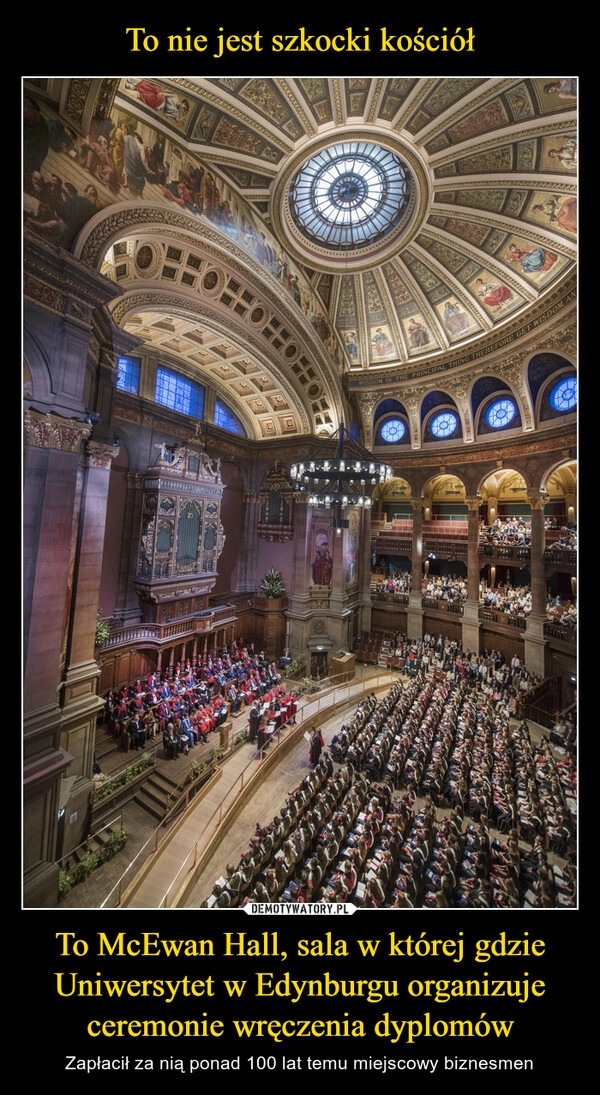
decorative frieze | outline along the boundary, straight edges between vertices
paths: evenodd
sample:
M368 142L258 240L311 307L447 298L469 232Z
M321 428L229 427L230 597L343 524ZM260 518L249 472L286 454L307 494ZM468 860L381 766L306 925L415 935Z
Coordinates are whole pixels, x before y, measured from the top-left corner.
M74 419L68 420L53 414L42 414L32 409L28 409L23 417L28 444L34 447L69 452L81 452L85 441L89 438L92 429L90 425L78 421ZM110 449L115 455L119 450Z

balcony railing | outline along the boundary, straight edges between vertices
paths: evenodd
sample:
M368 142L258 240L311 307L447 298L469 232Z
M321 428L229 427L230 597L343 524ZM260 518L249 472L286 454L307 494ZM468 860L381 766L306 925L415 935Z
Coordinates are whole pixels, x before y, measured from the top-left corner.
M577 567L577 551L570 549L563 549L552 547L546 549L544 553L545 561L557 565L563 565L573 567Z
M577 629L564 626L554 623L548 622L544 624L544 637L550 638L564 642L574 646L577 642Z
M464 606L462 602L452 602L429 596L422 596L422 607L434 610L440 612L463 616Z
M525 545L521 545L506 543L501 543L491 544L479 541L478 552L479 556L487 558L512 559L519 562L530 561L530 547Z
M133 644L139 645L149 641L160 645L193 634L209 633L221 626L235 621L236 615L234 606L226 605L209 610L204 613L163 623L145 623L133 624L113 630L102 647L103 651Z
M525 630L526 626L526 616L512 615L498 611L486 606L482 606L479 610L479 620L486 622L492 622L504 626L519 630Z

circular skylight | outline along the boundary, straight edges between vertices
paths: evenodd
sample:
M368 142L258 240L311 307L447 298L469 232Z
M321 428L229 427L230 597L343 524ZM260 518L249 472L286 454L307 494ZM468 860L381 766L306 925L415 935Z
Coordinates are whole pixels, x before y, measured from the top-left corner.
M395 153L371 142L356 140L336 144L323 149L304 163L293 179L289 193L290 209L295 223L306 238L334 250L357 250L384 236L396 225L406 209L410 195L410 173L406 166Z
M431 430L434 435L439 438L446 438L453 434L458 424L456 416L451 412L442 412L435 417L431 423Z
M513 401L505 398L494 402L488 409L485 416L488 423L492 428L499 429L508 425L515 415L516 409L515 405Z
M576 377L570 377L556 384L550 395L550 402L552 407L557 411L564 412L573 409L577 403L577 381Z
M406 430L404 423L399 419L387 419L381 427L381 435L385 442L392 444L399 442L405 434Z

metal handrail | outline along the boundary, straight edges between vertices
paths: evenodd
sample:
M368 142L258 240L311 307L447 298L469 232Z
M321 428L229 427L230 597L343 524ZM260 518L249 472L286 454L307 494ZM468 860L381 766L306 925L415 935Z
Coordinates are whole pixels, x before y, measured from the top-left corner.
M295 735L300 739L304 733L305 725L325 708L329 709L364 692L364 676L361 671L361 681L352 688L352 682L347 682L347 687L333 686L333 697L329 688L326 694L320 693L304 705L301 722L295 727ZM192 847L158 904L159 909L169 907L167 903L170 894L185 870L192 870L196 864L198 851L198 840ZM220 827L224 819L223 811L224 799L214 811L204 828L204 832ZM228 798L233 797L233 806L244 788L244 778L250 765L249 763L228 792ZM378 687L379 678L382 678L386 686L390 684L390 672L386 669L385 671L368 677L368 682L371 689ZM259 765L263 762L267 744L258 751ZM282 728L275 732L278 736L277 749L282 746L281 732ZM188 866L191 855L194 861ZM289 742L289 735L284 741ZM256 754L252 759L256 761Z
M69 858L85 848L91 841L99 838L100 834L105 830L115 824L116 818L113 818L111 821L107 822L95 833L88 835L84 841L68 852L55 862L59 869L63 869L62 864ZM123 822L124 814L121 810L119 826L123 829Z
M365 669L361 666L356 668L360 675L360 680L323 689L325 681L321 682L321 690L311 698L307 698L302 710L302 719L295 729L299 739L302 735L305 723L322 711L363 693L365 685ZM266 745L251 757L225 798L213 812L204 829L204 833L212 829L216 830L224 821L224 805L228 798L235 802L247 784L248 770L255 765L257 775L265 757ZM160 843L159 836L168 821L166 817L156 828L112 888L100 907L105 908L113 895L117 891L117 908L120 904L125 880L131 876L132 867L139 861L141 855L147 851L149 845L154 841L154 853L158 850ZM168 908L168 899L184 870L193 870L198 854L198 840L188 853L158 904L158 908ZM367 678L370 689L375 689L384 684L389 685L391 672L387 669L378 674L370 673ZM277 747L289 740L289 735L281 739L281 728L276 733L278 737ZM218 763L213 767L213 772L220 770ZM173 819L174 815L170 815L169 820Z

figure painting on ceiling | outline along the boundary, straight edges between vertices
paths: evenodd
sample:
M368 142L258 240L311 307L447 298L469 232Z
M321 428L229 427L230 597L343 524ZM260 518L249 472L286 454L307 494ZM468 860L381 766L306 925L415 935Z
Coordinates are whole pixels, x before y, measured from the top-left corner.
M125 89L135 91L139 99L148 107L161 113L166 117L176 122L182 122L189 111L189 100L160 87L157 83L146 79L138 80L127 78L124 85Z
M387 330L381 327L377 327L370 340L374 345L378 357L386 357L394 352L394 347Z
M417 349L422 348L428 345L430 341L430 334L424 324L413 317L409 321L407 328L411 349Z
M533 204L531 212L541 218L546 225L575 234L577 230L577 198L558 194L551 194L546 198Z
M447 300L444 305L442 320L446 329L451 336L457 336L469 327L469 318L466 312L462 311L459 304L455 301Z
M312 580L315 585L328 585L331 583L333 570L333 561L329 550L328 535L324 532L318 532L315 539L316 549L315 557L311 567L312 573Z
M548 148L546 154L551 163L551 169L559 168L569 172L573 172L577 171L577 160L578 156L577 145L577 139L574 137L565 139L558 147L552 147Z
M526 250L518 247L514 242L509 245L509 253L506 257L508 261L521 265L523 272L529 274L545 272L551 268L557 260L557 256L550 251L542 247L534 248L530 250Z
M358 359L358 349L356 332L352 331L345 333L344 338L347 352L349 357L352 362L356 362Z
M545 95L557 95L560 99L577 100L577 78L559 78L546 83L543 88Z
M496 310L503 307L512 299L512 292L506 285L501 282L490 280L485 281L481 278L476 278L476 291L486 306Z

